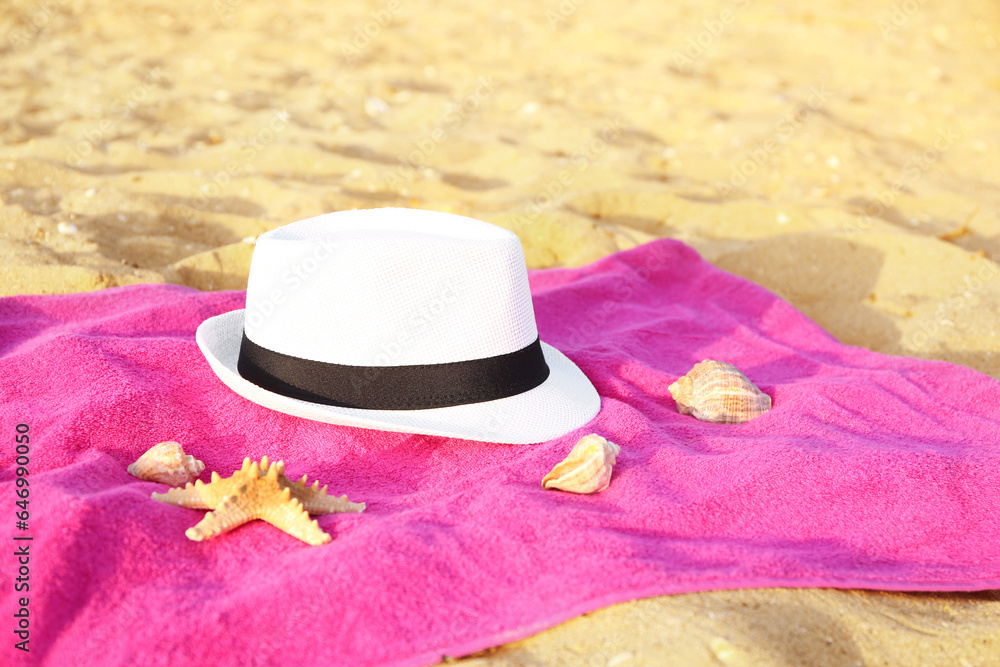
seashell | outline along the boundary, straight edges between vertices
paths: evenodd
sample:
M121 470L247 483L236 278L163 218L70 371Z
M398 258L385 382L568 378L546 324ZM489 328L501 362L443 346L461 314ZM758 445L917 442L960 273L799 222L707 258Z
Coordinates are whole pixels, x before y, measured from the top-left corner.
M583 494L600 492L609 486L613 466L620 451L619 446L596 434L590 434L580 439L573 448L568 456L543 478L542 483L543 488L556 489Z
M682 414L690 414L699 420L717 423L738 423L745 422L770 410L771 398L760 390L732 364L710 360L706 360L697 364L684 376L668 387L677 404L678 411Z
M245 457L241 468L225 479L214 471L208 484L198 481L181 489L172 489L163 494L153 493L152 498L160 502L187 508L211 510L194 526L184 533L192 541L204 541L251 521L260 519L311 545L320 545L331 541L331 537L320 528L316 520L310 520L310 515L352 512L363 512L366 503L351 503L346 495L338 497L327 494L328 485L320 488L317 480L309 487L306 474L298 482L292 482L285 474L282 460L271 464L265 455L258 464Z
M160 442L151 448L132 464L128 466L127 471L136 478L167 484L171 486L179 487L195 480L205 468L204 463L190 455L185 455L180 444L174 441Z

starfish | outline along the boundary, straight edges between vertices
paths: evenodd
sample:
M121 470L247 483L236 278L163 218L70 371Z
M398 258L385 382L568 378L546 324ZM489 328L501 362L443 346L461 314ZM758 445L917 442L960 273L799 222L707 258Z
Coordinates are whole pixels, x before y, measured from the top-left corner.
M197 524L184 533L193 541L202 541L233 529L252 520L261 519L313 546L331 541L331 537L320 528L316 520L310 521L309 514L323 514L364 511L365 503L351 503L345 495L339 498L326 494L327 486L320 488L318 480L310 487L306 486L306 474L297 482L293 482L284 475L284 465L282 460L270 465L266 456L258 463L245 458L241 468L227 478L221 478L217 472L212 472L210 484L206 484L199 480L184 487L171 489L165 493L153 493L152 498L158 501L187 508L212 510Z

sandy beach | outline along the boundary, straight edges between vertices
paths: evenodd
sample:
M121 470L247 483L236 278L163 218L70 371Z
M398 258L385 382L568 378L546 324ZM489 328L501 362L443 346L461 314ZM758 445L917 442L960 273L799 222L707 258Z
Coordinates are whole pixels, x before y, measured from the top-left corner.
M501 7L464 1L396 0L330 4L317 2L12 0L0 10L0 295L69 293L138 283L171 282L205 290L244 289L255 236L283 224L334 210L399 206L456 212L507 227L520 236L530 268L578 266L659 237L679 238L715 265L774 291L843 342L888 354L949 361L1000 379L1000 15L1000 4L983 0L941 5L919 2L826 0L808 5L742 0L611 5L575 0L506 3ZM636 601L601 610L521 641L461 659L465 665L713 665L994 664L1000 651L1000 592L922 594L806 589L705 592Z

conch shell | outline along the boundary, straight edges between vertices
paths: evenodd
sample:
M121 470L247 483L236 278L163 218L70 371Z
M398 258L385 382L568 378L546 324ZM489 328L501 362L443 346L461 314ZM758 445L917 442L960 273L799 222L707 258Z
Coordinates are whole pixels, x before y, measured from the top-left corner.
M767 412L771 407L771 398L760 390L733 365L719 361L706 360L697 364L684 376L667 388L677 403L678 411L682 414L690 414L699 420L717 423L742 423Z
M128 473L140 479L163 483L175 487L179 487L195 480L205 468L204 463L190 455L185 455L180 444L174 441L160 442L151 448L136 461L127 468Z
M609 486L613 466L620 451L619 446L596 434L590 434L580 439L573 448L568 456L543 478L542 487L548 489L556 489L583 494L600 492Z

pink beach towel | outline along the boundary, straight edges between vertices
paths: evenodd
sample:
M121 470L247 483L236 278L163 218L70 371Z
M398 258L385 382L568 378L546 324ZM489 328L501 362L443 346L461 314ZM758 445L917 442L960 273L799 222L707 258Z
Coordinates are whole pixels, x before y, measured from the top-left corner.
M712 267L681 243L664 239L581 268L532 272L531 281L540 336L566 353L590 377L603 399L600 415L582 429L538 446L513 446L364 430L307 421L264 409L235 395L214 376L194 343L195 327L207 317L243 306L242 292L205 293L170 285L134 286L78 295L13 297L0 300L0 407L3 416L2 489L6 534L0 578L5 637L1 661L57 665L421 665L521 638L575 616L620 601L661 594L745 587L856 587L901 590L974 590L1000 587L1000 382L948 363L890 357L840 344L792 307L760 287ZM151 501L164 486L134 479L124 469L150 446L163 440L178 440L211 470L228 475L247 457L285 460L290 478L307 474L369 508L363 513L319 517L333 542L313 548L259 520L201 544L183 536L205 513ZM732 362L774 399L772 411L746 424L716 425L679 414L666 387L703 358ZM588 432L599 433L622 447L609 489L585 497L540 488L542 477ZM16 528L16 425L29 426L27 530ZM29 654L13 648L20 598L28 598ZM13 592L20 565L10 554L28 544L27 590Z

